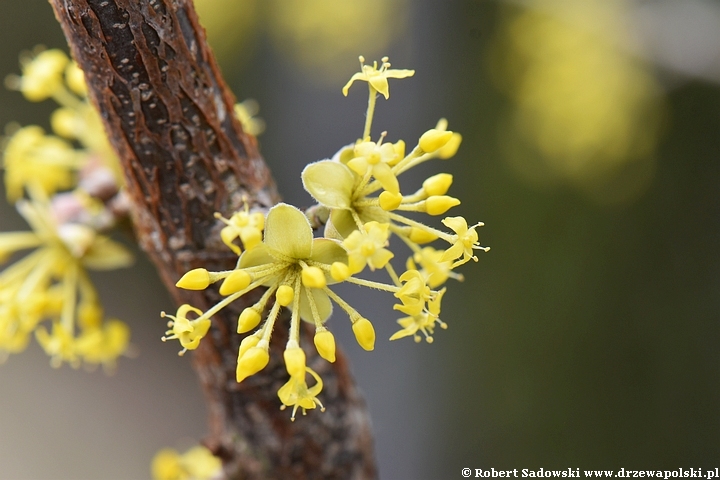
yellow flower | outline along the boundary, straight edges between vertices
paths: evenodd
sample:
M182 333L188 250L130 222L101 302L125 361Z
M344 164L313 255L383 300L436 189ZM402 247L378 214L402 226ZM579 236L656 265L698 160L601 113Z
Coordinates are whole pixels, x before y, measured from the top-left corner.
M259 111L259 104L254 100L249 99L234 105L234 112L241 124L244 132L257 137L259 135L265 131L265 123L262 119L255 117Z
M0 233L0 259L20 250L35 248L32 252L0 272L0 352L2 356L25 349L29 333L36 329L36 337L51 358L53 366L59 366L64 360L76 367L82 359L91 364L101 363L108 364L124 351L128 342L120 342L117 333L111 335L102 348L102 355L95 349L77 349L76 328L80 327L84 332L91 328L101 328L101 309L98 303L97 294L84 268L111 269L126 266L132 261L132 256L121 246L84 225L70 223L58 224L47 203L38 199L43 196L30 188L30 200L20 200L17 204L18 209L32 227L33 232L18 232ZM37 325L45 319L53 321L52 333ZM114 326L104 333L116 332Z
M325 409L321 402L316 398L322 390L323 386L322 380L318 374L310 368L306 366L305 371L311 375L315 380L316 384L308 388L305 378L305 372L291 376L288 382L281 387L278 392L278 396L283 404L281 409L288 407L293 407L291 419L293 422L297 411L300 407L304 416L308 409L315 409L318 405L323 412Z
M399 186L398 181L391 168L392 164L396 163L402 158L398 158L393 144L369 141L365 141L358 144L354 147L354 157L346 163L353 171L362 177L369 172L373 177L377 179L385 190L394 193L399 193Z
M220 459L214 456L206 447L200 446L194 446L182 455L174 449L166 448L157 452L152 461L151 471L153 480L209 480L213 478L220 478L217 476L221 473L222 465Z
M178 339L184 349L179 352L181 356L188 350L193 350L197 348L201 339L205 336L210 327L211 323L208 318L203 318L201 311L187 304L184 304L179 307L175 316L161 312L161 317L167 317L171 319L168 323L169 330L166 333L167 336L162 337L163 342L170 339ZM189 312L193 312L201 317L194 320L189 320L187 316Z
M447 217L441 221L442 223L453 230L455 234L452 238L452 246L446 250L441 259L441 261L457 260L452 265L452 269L467 262L471 259L477 262L478 258L473 253L473 249L479 249L484 251L488 251L489 247L481 247L478 242L478 235L475 229L479 226L485 225L480 222L468 228L466 220L462 217L457 217ZM455 260L461 257L461 259Z
M422 268L420 271L427 280L428 286L433 289L438 287L446 282L446 280L450 277L460 281L464 279L463 275L452 272L452 261L447 260L443 261L442 259L445 252L429 246L416 251L412 257L408 259L407 266L407 270L417 269L415 262L419 263Z
M350 273L354 274L363 270L365 265L369 265L372 271L378 268L383 268L394 255L384 247L388 245L389 224L385 223L382 224L374 221L365 224L362 231L358 230L354 231L341 243L348 253Z
M359 58L361 65L361 72L354 74L342 90L344 95L347 96L350 86L357 80L365 81L369 83L370 87L383 95L387 100L389 97L389 91L388 78L406 78L414 75L414 70L402 70L390 69L390 65L388 57L383 57L379 70L375 61L372 66L364 65L365 58L361 56Z
M408 270L400 276L399 280L404 283L400 289L393 295L403 303L394 305L393 308L409 315L417 315L425 309L426 302L432 298L431 290L427 285L424 277L418 270Z
M63 73L70 60L63 51L56 49L52 49L43 51L29 61L24 61L23 68L23 74L20 80L20 89L23 94L28 100L36 102L44 100L54 95L62 85L63 81Z
M446 329L448 325L439 319L442 298L446 291L446 287L438 292L435 298L429 301L427 311L423 311L418 314L402 318L397 321L403 328L391 336L390 341L394 340L412 335L416 342L421 342L421 337L416 333L419 331L423 333L428 343L432 343L433 339L432 335L434 331L435 323L439 324L441 328Z
M111 319L106 324L101 327L94 327L84 330L75 342L76 351L83 359L86 364L93 365L102 364L106 372L112 373L116 366L117 358L126 352L128 348L130 336L130 331L128 325L121 321L116 319Z
M84 163L83 157L76 152L69 143L57 137L45 134L42 128L35 126L27 126L16 131L8 142L4 152L3 164L5 171L5 184L9 201L14 202L22 197L25 187L30 184L41 190L48 195L52 194L59 190L70 189L74 184L75 173Z
M242 254L242 249L233 242L239 238L245 249L248 250L260 244L262 240L262 234L265 219L263 214L259 212L249 213L249 206L246 202L244 209L233 214L230 219L226 219L219 214L215 216L227 225L221 231L221 240L238 255Z

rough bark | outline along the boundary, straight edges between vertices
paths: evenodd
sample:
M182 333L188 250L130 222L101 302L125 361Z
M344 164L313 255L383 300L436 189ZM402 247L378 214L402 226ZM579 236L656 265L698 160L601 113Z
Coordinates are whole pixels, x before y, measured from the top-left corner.
M108 135L123 164L138 242L156 264L160 275L179 305L186 302L204 310L220 298L215 288L193 293L173 287L182 273L200 266L213 270L232 269L238 258L219 241L219 225L213 216L216 211L228 216L247 199L253 209L266 209L279 199L268 169L261 158L254 137L244 133L233 114L233 97L222 79L190 0L50 0L78 63L85 72L91 98L102 115ZM211 331L191 355L207 399L210 421L206 446L223 459L226 477L255 479L316 478L360 479L376 477L368 414L340 351L335 364L328 364L307 347L308 365L317 370L326 382L321 398L328 408L323 414L316 410L292 423L288 411L280 412L276 390L288 379L280 356L288 332L281 326L274 334L271 362L265 370L237 385L235 371L240 336L235 333L238 313L258 297L250 294L246 302L229 307L214 317ZM304 345L313 345L306 330Z

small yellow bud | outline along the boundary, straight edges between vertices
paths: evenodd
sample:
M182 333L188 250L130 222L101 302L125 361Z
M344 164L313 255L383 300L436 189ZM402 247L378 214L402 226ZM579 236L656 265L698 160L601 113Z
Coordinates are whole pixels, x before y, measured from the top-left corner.
M248 287L252 280L251 276L244 270L235 270L225 279L219 290L220 294L226 296L240 291Z
M53 131L60 136L65 138L72 139L77 137L79 124L82 125L82 121L79 121L76 111L70 108L63 107L57 109L52 113L50 121Z
M438 157L441 159L446 159L450 158L455 155L462 141L462 135L456 132L453 132L452 136L448 142L438 151Z
M429 243L439 238L434 234L428 231L415 227L411 227L409 235L409 239L413 242L418 244L422 244Z
M238 356L238 362L242 356L250 349L256 346L260 342L260 337L256 335L252 335L243 339L240 344Z
M249 307L244 309L240 315L238 320L238 324L237 333L245 333L253 329L260 323L261 317L260 313L253 308Z
M203 268L197 268L186 272L176 284L177 287L189 290L203 290L209 286L210 282L210 276L208 271Z
M438 196L433 196L428 198L425 203L426 212L431 215L439 215L444 214L448 210L453 207L460 204L460 200L456 198L443 195Z
M83 71L81 70L76 62L71 61L66 68L65 73L66 82L72 91L81 96L87 96L87 86L85 80Z
M238 359L238 363L236 371L236 379L239 384L241 382L246 378L262 370L269 363L269 355L267 351L260 347L257 346L250 348Z
M422 150L428 153L434 152L446 145L451 138L453 132L434 129L430 129L421 136L419 140L419 145Z
M453 181L453 175L446 173L440 173L426 179L423 183L423 188L426 194L430 196L443 195L447 192Z
M330 274L333 279L339 282L346 280L350 275L350 271L349 266L341 262L334 262L331 266L331 270Z
M379 203L381 208L386 211L390 211L394 210L399 207L404 197L399 193L395 193L387 191L383 191L379 196Z
M314 343L319 354L323 358L332 363L335 362L335 354L336 346L333 334L327 330L321 330L316 333L314 337Z
M306 363L306 356L301 347L293 347L291 348L286 348L283 354L284 359L288 373L292 376L302 375L304 379Z
M305 287L312 288L324 288L327 284L325 275L321 269L317 267L311 266L302 270L301 276L302 282Z
M294 292L293 288L287 285L281 285L277 290L276 295L276 299L278 303L282 306L287 306L291 304L293 300L294 296Z
M365 318L361 318L352 324L352 329L357 341L361 347L367 351L371 351L374 349L375 337L375 332L372 323Z

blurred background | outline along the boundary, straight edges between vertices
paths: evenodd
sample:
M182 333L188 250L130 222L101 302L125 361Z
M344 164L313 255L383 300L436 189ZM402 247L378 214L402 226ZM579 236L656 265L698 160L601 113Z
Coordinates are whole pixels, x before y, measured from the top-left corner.
M307 163L327 157L362 134L367 90L356 86L343 98L340 88L358 68L357 55L373 60L388 55L394 67L416 69L411 79L391 81L391 98L378 100L373 135L387 129L389 140L403 139L410 145L442 116L465 140L451 162L430 162L400 178L402 191L415 191L424 177L444 170L456 176L450 193L464 201L455 211L472 222L485 221L479 239L493 250L460 269L467 281L450 283L441 312L450 329L436 331L434 344L384 340L397 330L391 297L348 287L341 290L376 326L378 341L372 354L359 349L344 315L334 315L329 324L346 350L372 414L381 479L459 479L461 468L716 468L720 457L720 9L718 1L656 1L326 0L196 0L226 78L239 99L255 98L267 125L260 146L286 200L302 207L312 201L301 188L300 173ZM140 356L122 360L114 377L64 367L54 371L37 344L0 366L0 476L13 479L148 478L151 456L163 446L185 449L204 436L206 411L188 358L177 358L178 345L159 342L165 328L158 311L175 309L152 267L141 253L133 270L95 276L107 312L130 323ZM19 72L18 55L38 44L67 48L46 0L3 0L0 4L0 76ZM0 89L0 127L12 121L47 126L52 103L29 104L19 93ZM6 203L0 201L0 231L25 229L24 221ZM312 421L315 411L297 421Z

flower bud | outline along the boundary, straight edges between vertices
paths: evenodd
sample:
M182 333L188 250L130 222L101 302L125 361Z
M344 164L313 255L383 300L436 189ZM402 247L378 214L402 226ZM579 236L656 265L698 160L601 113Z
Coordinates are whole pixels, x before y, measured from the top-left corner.
M281 285L277 290L276 295L276 299L278 303L282 306L287 306L291 304L293 300L294 296L294 292L293 288L288 285Z
M293 347L291 348L286 348L283 355L287 370L289 375L292 376L302 375L304 379L306 363L306 356L301 347Z
M314 337L314 343L319 354L323 358L332 363L335 362L335 354L336 346L333 334L327 330L320 330L322 331L317 331Z
M375 332L371 322L365 318L361 318L352 324L352 329L357 341L361 347L367 351L371 351L374 349L375 337Z
M65 78L68 85L72 91L81 96L87 96L87 86L85 80L83 71L81 70L76 62L71 61L65 69Z
M210 276L208 271L203 268L197 268L186 272L176 284L177 287L189 290L203 290L209 286L210 282Z
M346 280L351 274L348 265L341 262L334 262L331 266L331 272L330 270L331 277L335 280L339 282Z
M302 282L305 287L312 288L324 288L327 284L325 275L321 269L317 267L312 266L302 269L301 277Z
M386 211L390 211L394 210L399 207L404 197L399 193L394 193L387 191L383 191L379 196L379 203L381 208Z
M240 344L238 356L238 362L242 356L251 348L256 347L260 340L260 337L256 335L252 335L243 339Z
M441 159L446 159L450 158L455 155L462 141L462 135L456 132L453 132L452 136L448 142L438 151L438 157Z
M219 290L220 294L226 296L240 291L248 287L252 280L251 276L244 270L234 270L224 281Z
M453 175L446 173L440 173L426 179L422 184L425 192L428 196L444 195L448 190L451 185L453 180Z
M261 317L260 313L252 307L248 307L243 310L240 315L238 320L238 324L237 333L245 333L253 329L260 323Z
M409 239L413 242L418 244L422 244L429 243L439 238L434 234L428 231L415 227L411 227L409 235Z
M453 132L434 129L430 129L421 136L419 140L419 145L421 149L427 153L431 153L436 151L446 145L451 138Z
M460 204L460 200L456 198L443 195L438 196L433 196L428 198L425 202L425 208L427 213L431 215L439 215L443 214L452 207Z
M239 384L241 382L246 378L262 370L269 363L269 355L267 351L260 347L256 346L249 349L238 359L238 363L236 371L236 379Z

